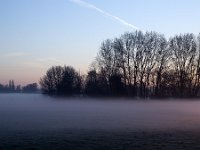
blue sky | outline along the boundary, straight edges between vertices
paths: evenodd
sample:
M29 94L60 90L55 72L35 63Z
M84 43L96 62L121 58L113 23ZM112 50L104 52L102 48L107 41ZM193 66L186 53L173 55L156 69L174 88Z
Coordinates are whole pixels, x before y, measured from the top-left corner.
M133 26L144 31L148 31L153 30L164 34L168 37L172 36L176 34L189 32L197 34L200 32L200 1L198 0L112 0L86 0L82 1L78 0L1 0L0 3L0 83L6 84L9 79L14 79L17 84L26 84L32 82L38 82L39 79L51 65L70 65L81 71L82 73L86 73L90 64L94 59L99 49L101 42L108 38L114 38L127 31L134 31Z

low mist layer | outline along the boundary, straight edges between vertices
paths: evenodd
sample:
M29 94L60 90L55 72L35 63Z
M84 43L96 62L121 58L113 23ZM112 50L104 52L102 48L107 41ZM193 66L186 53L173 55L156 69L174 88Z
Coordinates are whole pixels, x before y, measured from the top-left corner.
M96 99L78 99L73 98L63 99L54 98L38 94L0 94L0 131L25 130L46 130L73 129L77 130L81 129L92 130L153 130L190 130L199 129L200 125L200 109L199 111L200 102L198 101L159 101L145 100L147 101L119 99L119 100L106 99L102 100Z

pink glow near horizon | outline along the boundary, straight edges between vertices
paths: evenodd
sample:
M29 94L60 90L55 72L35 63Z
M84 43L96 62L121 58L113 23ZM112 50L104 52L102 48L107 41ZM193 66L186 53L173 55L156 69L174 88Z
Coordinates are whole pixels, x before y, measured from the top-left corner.
M9 82L9 80L14 80L15 84L15 85L19 85L23 86L32 83L39 83L40 78L45 75L45 74L49 67L43 68L32 68L20 69L20 67L17 69L13 70L9 69L1 73L0 80L0 84L2 84L7 85ZM80 70L80 74L86 74L88 70L89 69L85 67L85 68L81 70L74 68L79 72ZM18 71L17 71L18 69L20 70Z

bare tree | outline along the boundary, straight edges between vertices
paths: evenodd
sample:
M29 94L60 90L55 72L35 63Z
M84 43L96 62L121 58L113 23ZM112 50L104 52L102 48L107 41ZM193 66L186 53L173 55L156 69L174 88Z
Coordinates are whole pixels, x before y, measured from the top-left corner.
M196 44L197 50L195 59L195 63L194 67L193 74L192 73L194 80L192 90L192 95L197 96L199 95L200 83L200 32L198 36L197 35Z
M179 35L174 37L170 39L169 44L170 49L173 53L172 57L173 63L173 68L177 71L178 79L179 79L178 88L180 89L179 94L181 97L191 95L191 87L193 78L194 64L196 62L194 62L196 54L196 45L195 36L192 34L185 34L183 35ZM187 92L186 90L187 88Z
M53 66L47 70L46 75L41 78L39 83L40 83L42 90L44 93L57 94L61 93L60 92L61 87L61 83L63 76L63 68L60 66Z
M46 93L50 94L54 94L61 95L59 94L69 95L79 93L81 89L81 79L80 77L73 67L67 66L63 67L59 66L54 66L47 70L47 74L40 79L40 84L43 92Z
M158 97L158 96L162 96L163 95L162 90L162 83L161 83L163 75L164 72L168 71L169 67L168 69L168 65L170 58L170 56L171 52L168 47L168 43L164 36L163 35L159 35L158 40L159 40L158 43L158 47L156 55L156 62L154 70L155 75L156 79L155 79L156 81L152 83L155 87L154 95ZM155 78L153 77L152 77L153 79Z

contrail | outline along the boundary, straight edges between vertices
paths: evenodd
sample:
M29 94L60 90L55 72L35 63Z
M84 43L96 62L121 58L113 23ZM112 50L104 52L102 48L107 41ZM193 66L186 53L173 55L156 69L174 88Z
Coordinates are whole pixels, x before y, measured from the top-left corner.
M97 7L96 6L89 3L85 2L81 0L68 0L81 6L82 6L92 9L104 15L105 16L109 17L119 22L124 25L129 27L135 30L138 30L138 27L135 26L116 16L109 13Z

